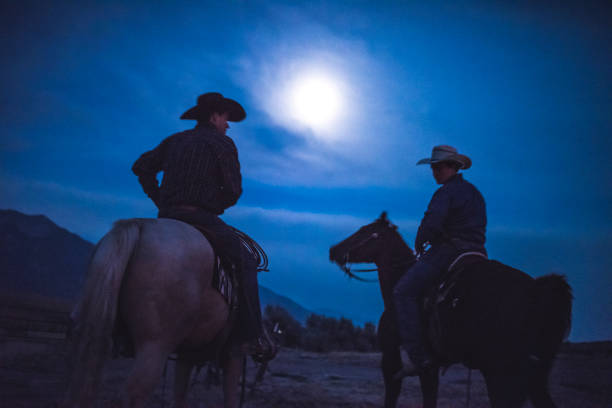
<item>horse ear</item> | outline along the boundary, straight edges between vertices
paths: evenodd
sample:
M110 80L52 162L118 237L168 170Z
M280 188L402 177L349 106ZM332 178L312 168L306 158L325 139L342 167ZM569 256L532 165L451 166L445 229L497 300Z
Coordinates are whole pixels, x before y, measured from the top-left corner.
M384 210L381 214L379 219L382 221L387 221L387 212L385 211Z

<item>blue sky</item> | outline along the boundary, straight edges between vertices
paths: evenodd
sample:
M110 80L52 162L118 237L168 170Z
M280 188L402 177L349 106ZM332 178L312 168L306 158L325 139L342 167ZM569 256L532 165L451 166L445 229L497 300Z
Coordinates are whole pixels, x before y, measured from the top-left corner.
M327 260L329 247L387 210L410 246L428 201L437 187L427 167L414 165L437 144L455 145L475 163L464 175L486 196L489 220L487 247L491 257L537 276L553 272L566 274L576 293L572 341L612 339L612 166L609 159L612 148L612 12L598 3L568 2L558 8L509 5L491 2L267 2L247 1L217 2L50 2L8 1L2 2L0 148L0 208L11 208L30 214L45 214L59 224L95 243L118 218L155 217L156 211L129 170L134 160L169 135L194 125L178 118L202 92L216 90L243 103L248 118L227 131L239 148L245 194L222 218L255 237L270 254L271 272L260 276L261 283L313 310L346 315L360 322L375 321L383 308L376 285L349 281ZM289 90L312 71L326 74L342 94L341 108L335 120L324 127L301 122L291 109Z

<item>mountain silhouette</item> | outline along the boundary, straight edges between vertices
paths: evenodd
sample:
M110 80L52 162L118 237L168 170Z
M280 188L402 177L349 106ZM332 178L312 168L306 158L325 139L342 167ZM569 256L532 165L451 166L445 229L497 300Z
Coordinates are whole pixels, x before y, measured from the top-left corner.
M40 295L51 298L57 298L72 301L76 299L83 284L89 260L94 249L94 245L75 234L57 225L44 215L27 215L11 209L0 211L0 282L1 292L14 294L19 293ZM290 299L260 285L260 298L263 309L267 305L277 305L283 307L297 320L304 323L311 312Z
M0 283L5 291L14 291L34 293L50 297L57 297L71 300L75 299L83 282L85 273L94 245L65 229L58 226L44 215L26 215L14 210L0 210Z

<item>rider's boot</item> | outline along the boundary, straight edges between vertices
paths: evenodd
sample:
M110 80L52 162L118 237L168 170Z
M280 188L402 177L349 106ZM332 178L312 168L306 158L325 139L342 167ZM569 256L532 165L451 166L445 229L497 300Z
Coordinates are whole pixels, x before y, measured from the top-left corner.
M245 270L242 293L240 317L239 319L243 328L247 344L247 348L246 352L252 356L256 361L266 361L272 359L277 352L277 348L264 327L262 318L257 277L257 270L255 268Z

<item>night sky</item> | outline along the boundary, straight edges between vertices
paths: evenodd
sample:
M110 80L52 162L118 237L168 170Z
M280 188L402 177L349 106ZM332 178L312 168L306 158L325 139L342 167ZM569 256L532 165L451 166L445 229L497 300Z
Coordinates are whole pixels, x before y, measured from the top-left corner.
M567 275L575 295L572 341L611 340L612 332L612 10L603 3L566 2L556 8L510 5L516 2L292 2L231 1L218 2L3 1L1 7L0 208L47 215L52 221L96 243L118 218L156 217L156 209L143 193L130 168L139 155L173 133L192 127L196 123L178 119L203 92L218 91L243 103L248 118L227 130L238 146L242 168L244 195L222 218L255 238L269 252L271 272L260 275L260 283L316 312L352 318L359 324L377 319L383 308L377 285L348 280L328 259L328 248L386 211L411 247L423 212L437 186L428 167L414 165L438 144L451 144L473 159L473 167L463 175L484 193L488 212L487 248L491 257L538 277L553 272ZM316 111L295 110L300 88L314 93Z

